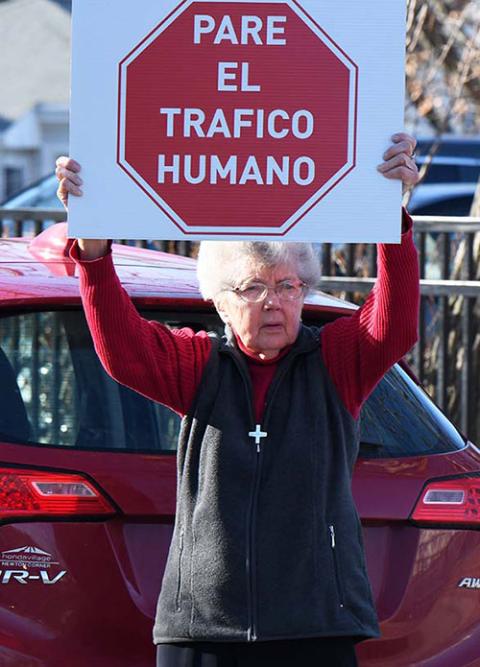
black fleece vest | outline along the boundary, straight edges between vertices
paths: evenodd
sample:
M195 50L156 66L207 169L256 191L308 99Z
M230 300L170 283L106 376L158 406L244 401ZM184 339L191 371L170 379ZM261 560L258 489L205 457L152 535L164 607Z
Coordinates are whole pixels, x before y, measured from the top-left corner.
M248 434L256 430L249 373L242 354L231 341L212 339L212 350L194 405L183 421L179 438L176 522L158 604L154 633L154 643L178 641L249 641L348 635L361 639L378 635L378 626L365 566L360 524L351 495L351 477L358 450L358 425L343 405L323 363L318 329L302 327L297 342L280 362L268 393L261 431L268 434L260 439Z

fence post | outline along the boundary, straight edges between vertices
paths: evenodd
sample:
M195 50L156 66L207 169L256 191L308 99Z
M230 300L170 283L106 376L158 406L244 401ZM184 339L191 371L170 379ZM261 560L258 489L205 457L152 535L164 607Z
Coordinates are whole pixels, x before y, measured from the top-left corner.
M440 318L439 337L439 354L437 368L437 388L436 399L439 406L442 410L446 410L447 406L447 391L449 378L448 357L449 327L449 296L440 296L439 314ZM450 241L448 233L442 231L440 245L442 258L441 261L441 275L442 279L447 280L450 276Z
M477 393L477 388L473 378L472 359L472 350L475 334L473 324L473 311L474 299L470 297L465 296L463 301L462 318L462 346L464 354L461 375L461 394L460 399L461 409L460 424L461 428L464 433L471 433L475 430L474 425L472 405ZM463 269L464 280L474 280L475 276L474 255L473 251L474 245L474 233L466 234L465 245L465 255Z

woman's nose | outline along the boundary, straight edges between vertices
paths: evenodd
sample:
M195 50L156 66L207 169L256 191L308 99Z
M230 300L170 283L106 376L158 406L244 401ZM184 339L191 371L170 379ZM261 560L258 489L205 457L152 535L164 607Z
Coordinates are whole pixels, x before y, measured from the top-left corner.
M264 302L264 308L270 309L275 308L279 308L281 300L280 299L274 288L269 288L266 296Z

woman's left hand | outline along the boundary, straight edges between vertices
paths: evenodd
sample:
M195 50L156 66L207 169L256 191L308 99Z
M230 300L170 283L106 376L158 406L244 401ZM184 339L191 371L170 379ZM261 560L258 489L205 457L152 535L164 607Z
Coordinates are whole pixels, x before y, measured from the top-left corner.
M419 182L419 172L414 159L414 154L416 143L415 138L405 133L398 133L392 136L393 143L386 151L383 156L384 162L377 167L378 171L386 178L391 179L401 180L405 186L412 186Z

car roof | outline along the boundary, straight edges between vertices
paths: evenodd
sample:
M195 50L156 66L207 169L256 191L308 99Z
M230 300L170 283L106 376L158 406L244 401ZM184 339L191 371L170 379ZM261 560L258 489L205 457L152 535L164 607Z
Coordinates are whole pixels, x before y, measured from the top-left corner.
M414 189L408 206L411 210L444 201L448 201L453 199L467 197L473 199L477 185L474 183L426 183Z
M12 209L30 207L47 208L54 208L62 210L62 206L56 195L58 184L56 176L52 173L30 184L6 198L0 205L3 208Z
M435 158L437 159L441 156L476 158L480 157L480 135L470 135L466 136L458 135L442 135L439 139L435 137L417 137L417 153L424 154L428 152L432 145L439 141L438 147Z
M75 265L66 254L67 240L65 222L51 226L36 238L0 238L0 302L4 308L48 303L77 304L80 298L78 278L75 274ZM199 292L196 274L196 260L188 257L113 243L112 247L113 259L117 273L125 289L134 299L148 303L152 300L181 305L190 306L192 301L199 307L210 307L203 301ZM315 291L306 298L306 307L317 308L341 314L356 309L354 305L319 291Z

